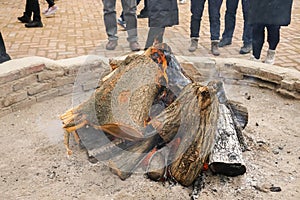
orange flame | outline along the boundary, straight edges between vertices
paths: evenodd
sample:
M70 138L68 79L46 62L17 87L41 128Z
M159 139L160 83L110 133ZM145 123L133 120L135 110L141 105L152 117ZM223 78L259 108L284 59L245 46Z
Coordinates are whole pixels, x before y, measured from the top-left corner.
M166 72L167 66L167 61L166 57L161 50L158 49L154 47L152 48L151 49L151 56L154 57L154 54L156 58L155 58L158 64L161 64L162 68L162 74L166 81L167 84L168 82L168 77Z

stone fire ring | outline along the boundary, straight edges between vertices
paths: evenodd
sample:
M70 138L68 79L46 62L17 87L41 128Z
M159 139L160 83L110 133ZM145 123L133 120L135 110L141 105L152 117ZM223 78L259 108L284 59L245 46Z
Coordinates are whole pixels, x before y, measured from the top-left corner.
M92 91L95 87L99 79L98 75L109 69L107 58L94 55L88 55L69 59L57 60L56 61L41 57L27 57L13 60L0 64L0 117L45 100L72 93L74 88L74 83L78 74L88 74L86 80L80 81L82 92ZM300 72L295 70L242 59L232 58L184 57L178 56L178 59L185 70L190 72L195 80L206 82L210 80L217 79L223 80L226 84L248 85L272 90L289 98L300 99ZM118 58L123 59L124 57Z

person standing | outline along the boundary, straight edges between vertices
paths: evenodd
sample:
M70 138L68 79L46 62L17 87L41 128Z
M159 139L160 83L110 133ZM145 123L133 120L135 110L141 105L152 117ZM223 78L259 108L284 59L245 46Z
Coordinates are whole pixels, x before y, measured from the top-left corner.
M210 27L211 50L212 54L216 56L220 55L220 53L218 47L220 35L220 8L222 4L223 0L208 0L209 17ZM191 0L191 13L190 32L191 44L188 50L193 53L198 47L199 34L200 30L200 25L203 14L204 6L206 0Z
M140 49L137 36L137 26L136 5L136 0L121 0L124 14L124 18L126 22L126 29L128 36L127 40L128 40L130 48L133 51L139 51ZM104 22L108 39L109 40L106 46L107 51L108 50L114 50L118 44L117 27L116 13L115 8L116 4L116 0L103 0L103 4L104 8L103 7L104 17Z
M165 27L170 27L174 25L178 25L179 23L178 9L177 0L149 0L148 3L148 23L149 29L147 38L145 46L145 50L151 46L156 43L162 43L163 41L163 37L165 29Z
M251 0L250 3L249 18L249 22L253 27L253 36L252 45L253 49L251 58L250 59L254 60L259 61L261 55L261 51L264 43L265 35L265 28L267 31L267 41L269 46L266 58L264 62L270 64L274 64L275 60L275 52L280 40L280 30L281 26L288 26L291 21L291 12L293 0L284 0L286 1L278 0Z
M19 18L17 19L23 23L27 23L25 25L25 27L29 28L38 27L43 27L43 24L41 20L40 10L39 1L37 0L26 0L25 11L21 17L17 17ZM33 12L33 19L31 22L31 18Z
M225 28L223 34L222 33L222 38L219 44L219 47L223 47L232 43L233 32L234 32L236 21L236 14L238 6L239 0L226 0L225 24ZM249 0L242 0L242 9L244 22L243 27L243 34L242 38L243 42L243 46L241 48L239 53L241 54L245 54L249 53L252 49L252 28L250 24L248 22Z

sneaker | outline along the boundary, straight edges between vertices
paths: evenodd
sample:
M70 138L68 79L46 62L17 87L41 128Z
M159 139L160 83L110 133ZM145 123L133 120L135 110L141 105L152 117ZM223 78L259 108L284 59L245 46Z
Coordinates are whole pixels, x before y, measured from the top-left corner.
M119 25L123 28L126 29L126 22L120 17L119 19L118 17L117 24Z
M24 23L28 23L32 21L31 20L30 17L29 17L25 15L22 16L17 18L20 22Z
M46 14L48 12L49 8L45 9L42 13L42 14Z
M251 52L252 48L252 44L244 44L241 48L239 53L242 54L246 54Z
M118 44L118 41L116 40L111 40L107 43L106 48L106 50L114 50Z
M222 38L219 43L218 45L219 47L223 47L229 45L233 44L232 43L232 42L231 38Z
M181 4L185 4L186 2L186 0L179 0L180 5Z
M139 51L140 50L140 46L138 42L134 41L136 42L130 42L130 46L129 44L131 50L134 51Z
M58 9L58 7L54 5L55 6L53 6L49 8L48 9L48 10L44 15L47 17L53 16L55 14Z
M25 27L29 28L42 27L43 27L43 25L41 21L32 21L30 22L25 24Z
M198 49L198 39L193 39L195 38L191 39L191 43L189 49L188 50L189 52L193 52L196 51L197 47Z
M268 49L266 58L264 62L264 63L273 65L275 61L275 57L276 51L274 50Z

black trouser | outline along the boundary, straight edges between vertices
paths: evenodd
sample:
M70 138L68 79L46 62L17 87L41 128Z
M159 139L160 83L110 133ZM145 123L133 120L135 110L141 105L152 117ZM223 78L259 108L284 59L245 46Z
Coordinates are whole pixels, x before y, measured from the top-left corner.
M165 29L164 27L150 27L148 34L147 40L145 45L145 49L146 49L153 45L153 43L162 43L163 41L163 37Z
M275 50L280 40L280 26L278 25L257 24L254 24L253 27L253 41L252 39L253 56L257 59L259 59L261 54L262 47L263 47L265 36L265 28L266 28L268 33L267 36L267 41L269 45L269 49L271 50Z
M24 14L30 18L31 18L33 12L33 21L41 21L40 10L39 1L37 0L26 0L25 12Z
M0 64L11 59L10 57L6 52L6 50L3 38L1 32L0 33Z
M48 4L48 8L49 8L55 5L54 1L52 0L46 0Z

